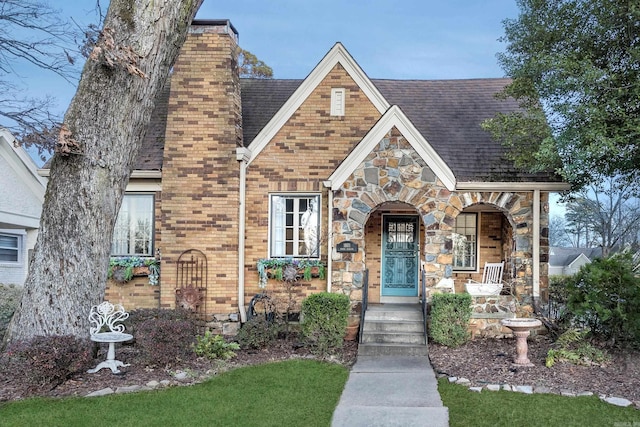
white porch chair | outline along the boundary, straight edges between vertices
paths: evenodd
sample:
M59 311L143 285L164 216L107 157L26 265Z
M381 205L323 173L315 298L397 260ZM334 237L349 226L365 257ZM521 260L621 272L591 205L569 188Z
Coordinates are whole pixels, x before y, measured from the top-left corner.
M484 295L499 295L503 287L502 280L504 265L504 261L499 263L492 263L486 262L484 268L482 281L479 282L469 279L465 286L468 293L475 296Z
M129 313L125 312L123 306L119 304L115 305L106 301L91 308L89 319L91 324L90 329L90 339L95 342L105 342L109 344L107 359L99 364L96 368L88 370L87 373L94 373L103 368L110 368L113 374L120 373L118 367L125 367L129 365L115 359L115 343L128 341L132 339L134 335L124 333L125 328L123 324L116 324L123 321L129 317Z

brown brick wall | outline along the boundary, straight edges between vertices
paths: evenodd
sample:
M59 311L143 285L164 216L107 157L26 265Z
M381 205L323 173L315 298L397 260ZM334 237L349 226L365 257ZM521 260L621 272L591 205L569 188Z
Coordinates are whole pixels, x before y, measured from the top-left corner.
M301 192L322 193L321 208L321 223L324 230L321 235L322 255L326 258L327 252L326 241L327 193L322 184L364 136L381 115L339 63L334 68L303 103L249 167L247 171L247 195L246 206L247 218L246 261L246 301L259 292L256 260L268 257L268 225L269 193L290 192ZM330 104L331 88L346 88L345 115L340 117L330 117ZM314 279L311 284L300 289L301 295L326 290L326 280Z
M237 38L228 26L209 26L193 26L174 66L168 112L163 167L162 234L161 307L173 307L175 303L176 271L176 260L183 251L196 248L204 253L208 261L206 311L210 313L237 312L238 211L239 168L234 149L241 144L240 96L236 54Z
M122 304L126 311L130 311L134 309L143 308L158 308L160 300L160 287L149 285L148 277L144 276L135 277L130 281L123 284L117 283L111 280L107 281L107 286L105 294L105 300L114 304L118 303Z

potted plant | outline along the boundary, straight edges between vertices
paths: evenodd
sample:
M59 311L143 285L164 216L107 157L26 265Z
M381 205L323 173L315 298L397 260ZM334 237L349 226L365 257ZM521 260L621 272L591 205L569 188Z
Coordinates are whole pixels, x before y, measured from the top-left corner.
M110 260L108 272L108 278L122 284L131 280L136 276L148 276L150 285L157 285L160 271L160 266L159 261L155 258L143 258L134 256L132 257L112 257Z

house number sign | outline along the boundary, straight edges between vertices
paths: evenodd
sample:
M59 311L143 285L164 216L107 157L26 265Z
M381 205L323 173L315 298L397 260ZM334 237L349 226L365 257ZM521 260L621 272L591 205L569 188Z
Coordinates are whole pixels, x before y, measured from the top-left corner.
M355 243L351 241L345 241L338 243L336 247L336 251L339 253L357 253L358 251L358 245Z

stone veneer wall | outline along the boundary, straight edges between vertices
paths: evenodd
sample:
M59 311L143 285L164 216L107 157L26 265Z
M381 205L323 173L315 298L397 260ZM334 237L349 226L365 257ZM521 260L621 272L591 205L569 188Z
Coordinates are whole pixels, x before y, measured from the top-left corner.
M242 143L240 90L237 63L237 35L228 23L192 25L185 43L174 66L168 109L163 167L162 221L161 308L175 307L176 262L182 251L196 249L204 253L208 262L206 309L208 315L219 313L221 318L237 311L237 293L239 181L239 168L235 151Z
M371 213L379 206L388 202L403 202L415 207L421 217L425 232L422 241L428 281L427 286L433 286L441 277L452 277L452 248L451 233L456 217L464 208L478 204L490 204L502 211L513 229L515 245L510 255L516 275L514 279L514 290L525 305L530 305L533 288L532 261L533 192L472 192L458 193L447 190L424 161L397 130L393 129L380 143L378 147L362 162L334 196L333 229L335 244L348 240L358 243L359 252L354 254L333 254L333 274L332 281L334 290L350 295L353 303L360 297L364 272L366 268L365 255L368 251L365 230ZM548 219L544 218L542 226L546 227Z

